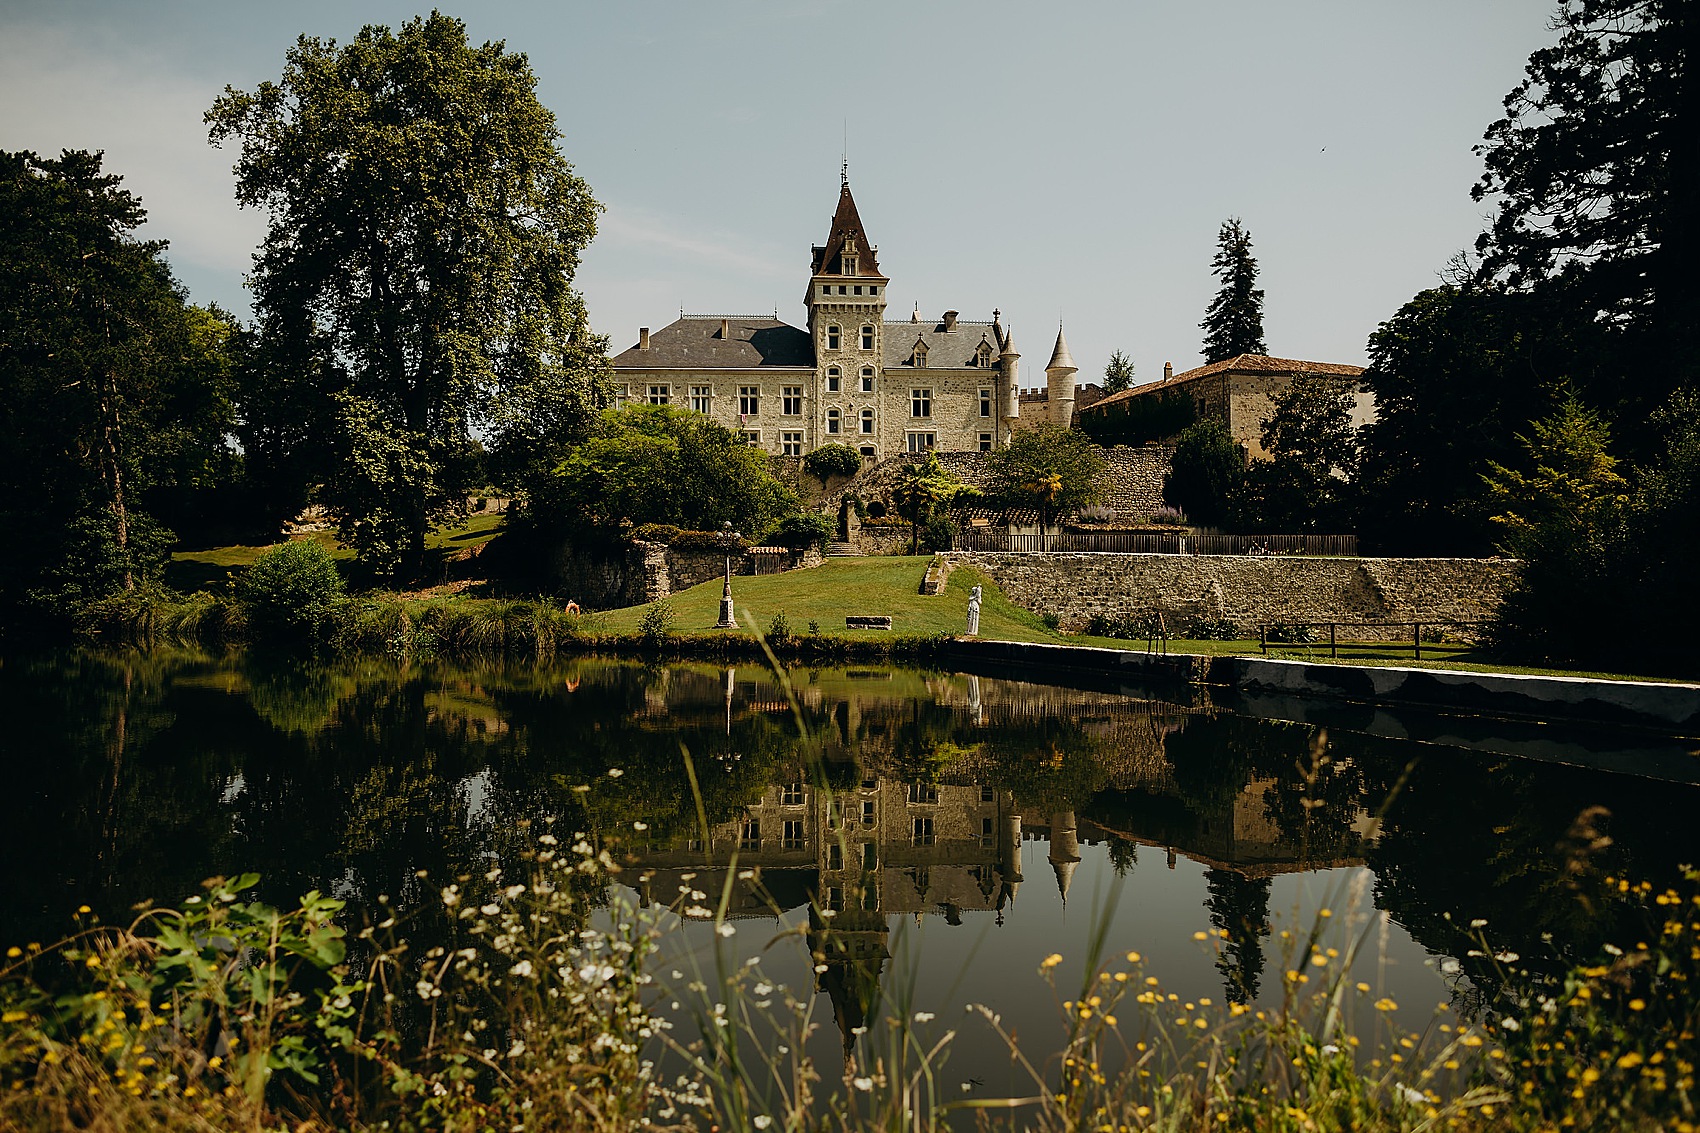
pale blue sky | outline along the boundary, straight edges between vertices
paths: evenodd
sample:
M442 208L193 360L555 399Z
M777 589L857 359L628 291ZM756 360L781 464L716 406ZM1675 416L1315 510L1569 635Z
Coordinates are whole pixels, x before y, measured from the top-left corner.
M563 150L608 209L578 279L596 327L619 350L678 314L767 312L801 324L810 245L827 236L847 123L852 188L890 284L891 317L956 309L977 320L999 307L1018 335L1026 385L1040 385L1060 314L1083 382L1097 376L1112 348L1127 350L1144 382L1200 363L1198 323L1215 287L1207 268L1220 221L1237 214L1249 228L1262 269L1269 350L1279 356L1362 363L1367 335L1474 240L1486 208L1468 199L1480 162L1471 152L1534 48L1550 41L1551 0L1226 0L1031 4L860 0L592 3L530 1L451 7L475 41L498 39L529 55L543 102L558 116ZM172 241L171 260L194 297L247 312L242 276L263 226L231 201L230 155L209 148L199 117L226 83L246 88L279 74L286 49L302 32L346 41L363 23L399 24L422 10L414 4L235 0L0 0L0 149L100 148L152 212L147 234Z

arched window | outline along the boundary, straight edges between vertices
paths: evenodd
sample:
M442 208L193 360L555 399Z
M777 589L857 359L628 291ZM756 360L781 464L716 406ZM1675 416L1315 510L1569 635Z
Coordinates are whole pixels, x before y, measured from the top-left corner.
M976 352L976 364L983 367L989 366L991 361L991 348L988 343L983 340L979 345Z
M840 347L840 327L836 325L828 325L826 332L826 348L829 350L838 350Z
M917 340L913 350L912 364L916 367L921 368L926 367L927 363L928 347L923 341Z
M870 408L866 408L861 411L860 420L861 433L865 435L872 435L874 432L874 410Z
M826 430L828 434L837 435L841 433L841 411L837 408L829 408L826 412Z
M828 392L840 392L841 388L841 371L839 367L834 366L827 369L827 388Z
M866 350L871 350L875 348L875 342L874 329L872 325L864 325L861 329L861 349Z

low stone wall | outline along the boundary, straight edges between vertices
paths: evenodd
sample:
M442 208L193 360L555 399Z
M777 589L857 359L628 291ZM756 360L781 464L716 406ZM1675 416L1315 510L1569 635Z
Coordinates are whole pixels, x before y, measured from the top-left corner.
M556 592L588 609L612 609L655 601L724 575L725 557L719 552L678 550L661 543L634 540L624 548L590 548L565 545L557 549L552 564ZM817 549L769 554L741 554L733 557L733 574L775 573L821 565L822 557Z
M1241 635L1255 635L1260 622L1478 620L1491 618L1520 564L1510 560L1268 557L1181 555L949 552L947 558L985 571L1015 603L1039 613L1056 613L1064 630L1080 631L1095 614L1119 619L1161 610L1177 636L1195 621L1230 622ZM1375 638L1374 632L1353 630L1353 637ZM1398 630L1378 636L1396 637Z

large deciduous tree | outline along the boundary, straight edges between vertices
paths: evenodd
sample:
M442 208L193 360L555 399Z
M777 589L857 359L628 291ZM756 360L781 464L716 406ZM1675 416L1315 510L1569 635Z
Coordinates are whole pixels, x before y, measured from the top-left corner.
M1056 517L1100 500L1105 490L1101 480L1106 466L1102 452L1081 432L1046 423L1032 429L1017 429L1007 446L990 454L988 461L994 492L1006 506L1037 507L1041 513L1041 530Z
M1209 306L1200 328L1205 331L1203 349L1206 365L1244 354L1267 354L1262 319L1264 291L1256 287L1258 263L1251 253L1251 238L1238 217L1223 222L1219 231L1216 254L1212 261L1212 272L1220 282L1219 291Z
M1700 293L1692 279L1700 243L1700 75L1695 71L1696 14L1689 0L1563 0L1554 22L1560 39L1530 56L1524 80L1505 98L1506 116L1491 126L1478 150L1486 169L1472 196L1497 201L1491 227L1478 241L1486 274L1519 291L1560 280L1588 312L1644 338L1636 361L1648 364L1635 383L1645 390L1643 409L1661 401L1672 385L1692 383L1697 373L1691 347L1700 328Z
M13 615L26 607L49 614L141 583L161 567L169 535L139 503L147 492L205 479L229 459L229 368L218 360L230 329L221 315L188 307L162 258L163 243L137 241L132 234L146 217L140 202L103 169L100 154L67 151L54 160L26 152L0 154L0 393L0 522L18 537L0 564L0 605Z
M1189 426L1178 436L1163 494L1165 503L1182 511L1193 522L1208 525L1223 523L1231 519L1234 501L1246 476L1246 454L1224 425L1212 417Z
M483 474L474 438L486 440L511 478L553 463L585 430L604 394L605 344L589 335L584 305L570 285L600 208L558 150L555 119L538 101L528 60L498 42L472 48L460 21L435 13L398 29L369 25L348 45L303 36L289 52L282 78L249 92L227 89L206 115L212 142L241 141L236 168L238 202L267 210L269 227L252 275L262 359L246 432L267 467L322 480L344 536L372 566L388 570L418 562L431 523L459 505L470 482Z
M1235 507L1240 527L1270 531L1314 531L1340 527L1345 522L1345 491L1359 464L1358 430L1352 419L1358 386L1354 380L1332 375L1296 374L1286 391L1275 399L1272 416L1264 422L1260 439L1270 458L1251 463Z

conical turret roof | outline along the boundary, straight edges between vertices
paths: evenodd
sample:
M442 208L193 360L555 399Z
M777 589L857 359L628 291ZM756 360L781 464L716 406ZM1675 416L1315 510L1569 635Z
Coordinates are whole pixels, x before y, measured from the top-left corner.
M847 253L858 256L857 275L878 277L880 274L873 247L866 237L847 179L841 185L841 194L826 244L814 248L813 274L842 274L842 256Z
M1061 325L1059 323L1059 330L1052 356L1047 366L1047 370L1062 368L1074 370L1078 369L1071 358Z

